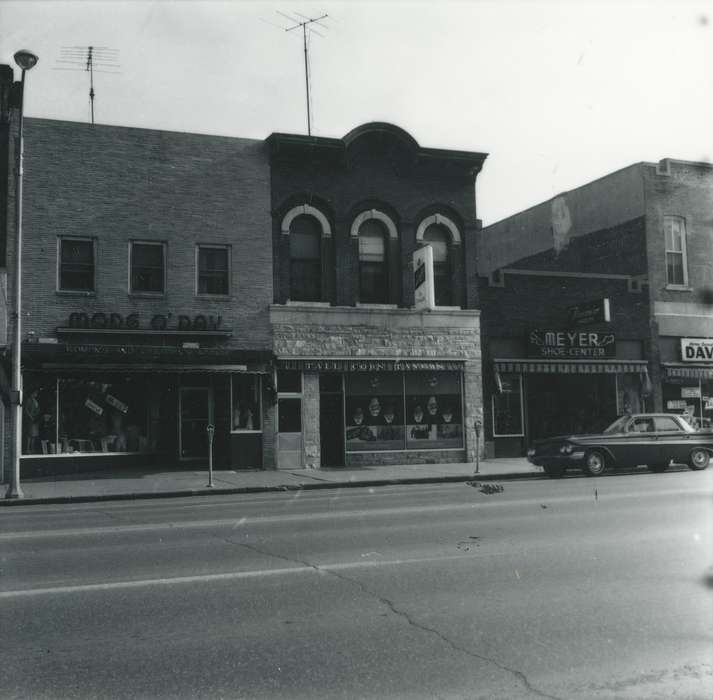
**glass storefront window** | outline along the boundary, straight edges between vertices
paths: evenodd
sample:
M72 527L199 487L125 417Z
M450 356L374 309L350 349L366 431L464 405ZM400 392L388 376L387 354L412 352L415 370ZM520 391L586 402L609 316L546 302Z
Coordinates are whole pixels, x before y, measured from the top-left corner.
M23 454L114 453L155 451L162 449L160 429L163 400L160 388L147 382L145 377L116 375L109 375L93 380L66 377L60 378L26 373L25 380L26 394L23 425Z
M713 429L713 380L709 379L667 377L663 384L663 398L664 412L676 413L685 415L694 428Z
M523 422L522 381L521 376L517 374L500 374L502 392L492 395L493 434L496 437L504 437L508 436L517 437L524 435Z
M347 451L401 450L405 448L404 435L403 406L403 379L401 373L353 373L345 376L345 435Z
M461 383L459 372L407 372L403 373L356 373L345 376L345 435L347 451L369 451L419 449L442 449L463 448Z
M260 377L256 375L242 374L237 374L232 376L232 430L241 432L248 431L261 431Z
M643 379L637 374L631 373L617 374L617 416L628 415L645 412L645 399L643 389Z

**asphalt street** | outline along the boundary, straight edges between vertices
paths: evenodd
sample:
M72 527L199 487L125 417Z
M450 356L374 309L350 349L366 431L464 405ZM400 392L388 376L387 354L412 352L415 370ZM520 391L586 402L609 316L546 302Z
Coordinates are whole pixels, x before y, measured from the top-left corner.
M502 482L502 491L459 483L93 504L45 505L0 510L0 621L3 654L0 694L1 698L312 698L481 698L486 699L713 698L713 471L685 472Z

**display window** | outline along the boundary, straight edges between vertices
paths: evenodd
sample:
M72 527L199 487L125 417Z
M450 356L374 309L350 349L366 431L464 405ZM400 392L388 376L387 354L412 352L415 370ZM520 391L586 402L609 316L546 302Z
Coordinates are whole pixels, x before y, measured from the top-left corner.
M347 451L370 451L416 449L440 449L463 448L461 383L459 372L441 372L435 373L407 372L403 373L352 374L345 377L345 438Z
M261 382L259 375L241 374L235 374L232 378L231 390L232 420L232 432L261 432L261 392L260 388Z
M501 373L500 378L501 392L492 396L493 437L517 437L524 436L524 431L522 389L522 375Z
M117 453L158 451L162 449L161 420L165 389L154 382L147 382L145 377L117 375L110 375L93 380L70 377L57 378L30 374L25 376L25 395L23 418L23 454Z
M672 413L677 413L685 416L693 427L701 429L713 429L713 379L708 379L673 377L667 377L662 385L664 411Z
M632 373L617 374L617 415L628 415L645 412L646 410L644 390L644 380L641 375Z

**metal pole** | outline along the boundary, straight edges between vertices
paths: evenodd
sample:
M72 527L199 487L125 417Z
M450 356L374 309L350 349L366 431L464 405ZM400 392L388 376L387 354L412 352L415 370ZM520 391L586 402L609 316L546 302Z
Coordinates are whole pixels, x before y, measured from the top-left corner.
M16 147L16 191L15 207L16 217L14 306L13 313L15 322L12 361L12 390L11 394L13 407L14 436L13 467L9 487L6 493L6 498L14 498L19 499L25 497L21 488L20 465L20 457L22 449L22 409L21 344L22 330L21 307L22 247L22 213L24 145L23 132L23 114L25 69L22 69L20 90L19 121L18 137Z
M209 464L209 481L207 485L208 487L213 488L214 487L213 480L213 438L215 429L213 425L209 424L206 429L208 434L209 452L208 456Z
M311 127L310 106L309 85L308 62L306 31L306 23L302 23L303 31L304 53L306 89L307 109L307 117L308 135L311 135Z

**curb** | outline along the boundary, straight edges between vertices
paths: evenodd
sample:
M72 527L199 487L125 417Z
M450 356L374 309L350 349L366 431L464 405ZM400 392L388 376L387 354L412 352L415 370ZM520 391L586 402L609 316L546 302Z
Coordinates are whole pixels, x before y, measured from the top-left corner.
M413 477L352 481L285 484L274 486L260 486L225 488L205 488L174 491L141 492L117 494L104 494L73 496L61 496L41 498L0 499L0 507L99 502L195 497L200 496L245 494L349 488L364 488L384 486L442 483L455 483L471 481L493 481L538 478L545 475L537 472L525 472L523 473L509 473L498 475L482 475L478 474L434 477Z

